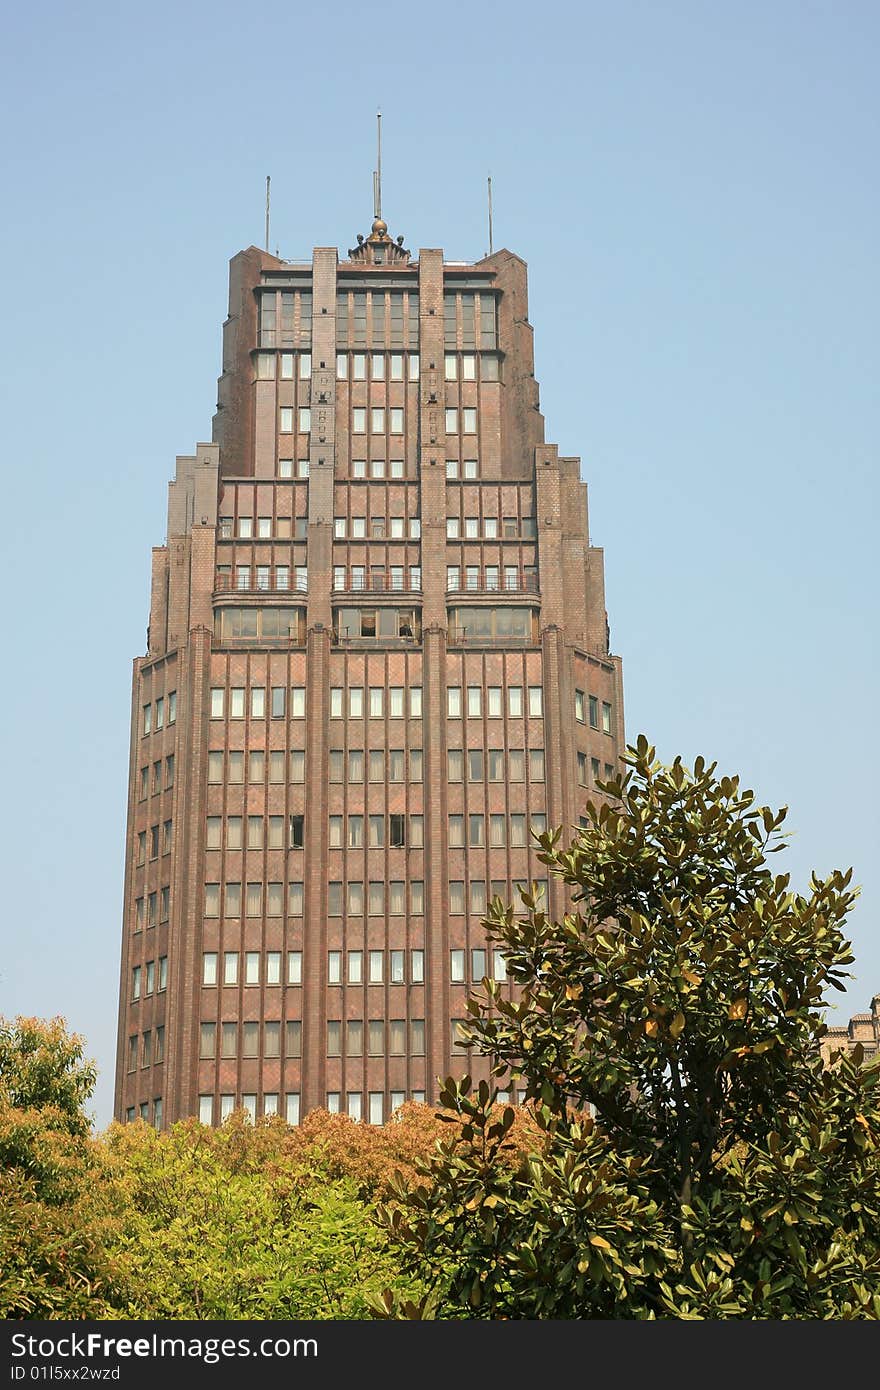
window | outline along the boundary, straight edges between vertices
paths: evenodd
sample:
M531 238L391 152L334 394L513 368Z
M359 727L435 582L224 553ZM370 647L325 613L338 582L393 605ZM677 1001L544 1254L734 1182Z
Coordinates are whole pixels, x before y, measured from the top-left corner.
M465 407L462 411L462 427L464 433L475 433L477 429L477 412L475 408Z
M207 917L218 917L220 905L220 887L219 883L207 883L205 886L205 896L204 915Z
M260 976L260 952L247 952L245 955L245 972L244 983L247 985L254 985L259 984Z
M523 691L521 686L510 686L508 690L508 708L510 717L521 717L523 713Z
M451 407L445 408L445 432L448 434L454 434L458 432L458 413L457 408Z
M389 717L394 718L400 718L404 717L404 687L391 687L388 692L389 698Z
M208 1126L212 1125L213 1121L213 1095L207 1094L199 1095L199 1120L200 1124Z
M545 778L544 749L531 749L529 753L529 776L531 781L536 782L543 782Z
M473 718L477 718L481 717L482 703L481 698L482 692L480 686L469 686L467 689L467 709L468 717Z
M417 880L413 880L410 885L410 910L415 915L421 915L424 911L424 885L423 881Z
M458 516L448 516L446 523L446 529L447 539L458 539L460 534L460 524Z
M404 412L402 408L392 407L389 411L389 431L393 434L402 434L404 429Z
M465 951L462 949L452 949L450 952L450 981L453 983L462 983L465 979Z
M223 981L224 985L234 985L238 983L239 951L226 951L224 954L224 972Z
M390 953L390 983L403 983L405 978L405 952L402 950L392 950Z
M450 847L463 847L464 843L464 817L460 814L450 814L448 817L448 843Z
M363 952L360 950L350 950L347 954L347 975L348 983L353 984L358 984L362 983L363 973Z
M383 983L384 977L384 952L381 950L371 950L368 955L369 975L369 983L373 984L378 983Z
M424 1055L425 1051L425 1023L424 1019L411 1019L410 1024L410 1051L412 1055Z
M347 1092L347 1112L350 1119L359 1122L362 1118L362 1092Z
M285 1034L285 1054L289 1057L300 1057L302 1053L302 1020L289 1020L286 1025Z
M350 881L348 887L348 911L351 916L363 916L364 902L363 883L360 881Z
M485 843L485 818L483 814L472 814L468 816L469 826L469 845L472 847L482 847Z
M542 717L543 711L543 692L541 686L530 686L528 689L528 699L529 717Z
M359 1057L363 1055L363 1020L347 1020L346 1029L346 1052L348 1056Z
M295 916L301 916L303 913L304 895L304 884L300 881L290 881L288 884L288 914Z
M598 698L592 695L588 696L589 718L589 723L590 727L598 729Z
M227 849L240 849L242 846L242 826L243 822L241 816L231 816L227 818L226 837L226 843Z
M455 686L451 686L447 688L447 713L448 717L453 718L461 717L462 709L462 696L461 687Z
M300 407L298 414L298 427L300 433L309 433L311 429L311 411L309 407Z
M299 1125L300 1121L300 1093L287 1093L285 1099L285 1116L287 1124L293 1126Z
M483 782L483 753L481 749L473 749L468 751L468 777L470 781Z
M241 914L241 886L240 882L227 882L225 886L225 915L232 917L239 917Z
M459 915L464 913L465 909L464 882L456 880L449 883L449 908L450 914Z
M410 954L411 961L410 978L412 983L422 983L424 980L424 951L421 949L413 949Z
M524 814L516 813L510 816L509 826L510 834L510 844L514 847L522 847L526 845L526 818Z
M389 844L391 848L398 848L405 847L406 841L406 817L402 814L394 814L390 815ZM419 843L417 838L414 834L411 838L413 844ZM417 817L411 817L412 821L416 821Z
M493 847L504 847L506 843L506 817L502 814L490 814L490 845Z
M384 689L381 687L369 687L369 714L370 718L382 718L384 707Z
M341 971L342 953L338 950L332 950L328 952L328 983L333 984L337 984L341 983Z
M357 814L348 816L348 846L355 848L363 847L364 842L364 818L362 814Z
M343 689L338 687L333 687L330 691L330 717L339 718L343 717Z
M362 749L351 749L348 755L348 781L351 783L362 783L364 779L364 754ZM341 774L336 780L342 781Z
M203 968L202 981L205 986L213 986L217 984L217 967L218 957L216 952L203 952Z
M610 703L602 702L602 731L607 734L611 734L612 730L611 721L611 716L612 712Z
M446 571L446 585L447 591L453 592L460 590L460 567L456 565L449 565Z
M384 815L370 815L368 818L368 842L369 846L374 848L383 847L384 843Z
M243 782L244 778L244 753L240 750L230 750L228 754L228 779L230 783L239 784Z
M362 687L349 687L349 718L362 718L364 713L364 692Z
M221 1056L226 1059L237 1057L238 1053L238 1026L236 1022L224 1022L221 1027Z
M281 982L281 953L278 951L268 951L266 958L266 983L269 985L279 985Z
M245 695L246 693L244 688L232 688L230 691L230 718L235 719L243 719L245 716Z
M421 717L422 713L422 686L414 686L410 688L410 717Z
M291 985L300 985L302 982L302 953L299 949L295 951L288 951L287 956L287 983Z
M575 689L575 717L578 722L585 723L585 693L581 690Z
M302 849L304 846L304 815L300 814L294 814L290 816L290 847L294 849Z
M579 785L587 786L587 757L585 753L578 751L577 756L577 773Z
M463 780L463 750L459 749L448 749L447 754L447 780L450 782L459 782Z
M203 1022L200 1027L200 1058L207 1059L214 1058L216 1047L216 1024L213 1022Z
M379 916L384 915L384 904L385 886L384 881L374 880L369 882L368 903L368 914L375 916Z
M261 849L263 846L263 820L262 816L249 816L247 819L247 849ZM253 885L249 885L249 893L252 886Z
M134 1002L141 998L141 989L142 967L138 965L132 968L131 998Z

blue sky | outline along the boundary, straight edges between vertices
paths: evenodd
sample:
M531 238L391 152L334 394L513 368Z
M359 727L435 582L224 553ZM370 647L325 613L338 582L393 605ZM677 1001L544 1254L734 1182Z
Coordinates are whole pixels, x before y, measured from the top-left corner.
M495 245L513 249L530 264L530 311L548 440L583 459L594 543L604 546L612 646L623 655L628 736L646 731L662 757L706 755L753 787L761 802L790 805L788 869L803 889L811 871L853 865L864 894L849 923L857 960L841 1014L864 1009L880 985L878 913L876 556L878 431L878 6L846 0L570 3L371 7L349 3L256 10L226 3L37 3L8 13L0 62L3 256L2 410L6 580L2 942L0 1013L64 1014L99 1064L96 1123L111 1118L120 935L131 659L144 649L151 546L164 542L166 491L176 455L211 437L229 257L263 238L265 175L272 175L272 250L307 259L314 244L349 246L370 227L376 103L383 107L383 207L392 235L470 261L487 251L485 177L493 175Z

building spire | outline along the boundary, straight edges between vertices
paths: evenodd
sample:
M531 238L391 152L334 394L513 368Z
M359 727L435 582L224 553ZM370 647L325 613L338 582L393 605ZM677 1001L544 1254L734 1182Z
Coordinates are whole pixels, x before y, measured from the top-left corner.
M358 246L348 251L352 261L375 265L406 264L411 255L403 246L404 237L399 236L394 244L390 238L387 225L382 216L381 178L382 174L382 148L381 109L377 109L377 152L376 167L373 172L373 190L374 216L370 234L366 239L361 235L357 236Z

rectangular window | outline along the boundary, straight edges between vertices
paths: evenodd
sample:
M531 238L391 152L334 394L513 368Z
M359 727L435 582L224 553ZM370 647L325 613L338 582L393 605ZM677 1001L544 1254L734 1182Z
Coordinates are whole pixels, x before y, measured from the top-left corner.
M474 914L485 915L487 905L486 888L485 880L475 879L470 882L470 911ZM484 971L474 978L481 979Z
M346 1029L346 1052L348 1056L359 1057L363 1055L363 1020L347 1020Z
M412 983L422 983L424 980L424 951L421 949L413 949L411 952L411 961L410 978Z
M424 1055L425 1051L425 1019L411 1019L410 1024L410 1051L412 1055Z
M380 687L369 687L369 712L370 718L382 718L384 706L384 688Z
M420 915L424 913L424 882L420 880L412 880L410 886L410 910L415 915Z
M483 782L483 753L481 749L472 749L468 751L468 777L470 781Z
M224 985L234 985L238 983L239 951L226 951L224 954L224 972L223 981Z
M362 687L349 687L349 718L362 718L364 713L364 691Z
M204 915L207 917L218 917L220 910L220 887L219 883L207 883L205 886L205 896Z
M300 1093L287 1093L285 1099L285 1116L287 1124L293 1126L299 1125L300 1121Z
M355 848L362 847L364 843L364 817L360 814L353 814L348 817L348 846Z
M526 818L524 814L515 813L510 816L509 826L510 834L510 844L514 847L522 847L526 845Z
M582 786L587 786L587 756L585 753L578 751L577 756L577 768L578 784Z
M465 979L465 951L462 949L452 949L450 952L450 981L453 983L462 983Z
M480 686L469 686L467 689L467 710L469 718L481 718L482 702L481 698L482 692Z
M391 1019L389 1023L389 1056L404 1056L406 1049L406 1023L404 1019Z
M455 718L461 717L462 709L462 694L461 687L455 686L451 686L447 688L447 713L448 717Z
M208 768L207 779L209 784L218 784L223 782L223 752L211 750L208 754Z
M362 916L364 909L364 896L363 883L360 881L351 881L348 885L348 911L351 916Z
M543 713L543 691L541 686L530 686L528 689L528 695L529 717L542 717Z
M384 915L384 904L385 886L384 881L375 880L369 882L368 903L368 914L376 916L380 916Z
M412 686L410 689L410 717L421 717L422 713L422 686Z
M247 849L261 849L263 846L263 830L264 828L262 816L248 816L247 821ZM251 886L253 885L249 885L249 893Z
M211 693L211 719L222 718L224 714L224 698L225 692L223 688L212 688Z
M523 691L522 686L510 686L508 690L508 709L510 717L522 717L523 711Z
M374 984L378 983L381 984L384 980L384 952L381 950L371 950L368 954L369 978L369 983Z
M450 847L463 847L464 843L464 815L455 813L448 816L448 843Z
M384 816L380 815L370 815L368 818L368 843L370 847L382 847L384 844Z
M304 846L304 815L300 814L295 814L290 816L290 847L294 849L302 849Z
M266 957L266 983L269 985L280 985L281 981L281 951L268 951Z
M203 952L203 970L202 981L205 986L215 986L217 983L217 967L218 957L216 952Z
M586 713L585 693L581 690L575 689L575 717L578 722L585 723Z
M261 882L250 882L247 884L246 897L246 913L247 917L260 917L262 914L262 906L263 886Z
M602 702L602 731L607 734L611 734L612 730L611 718L612 712L610 703Z
M288 1020L285 1029L285 1052L287 1057L302 1057L302 1020Z
M203 1022L200 1026L200 1048L199 1052L200 1058L205 1059L214 1058L216 1049L216 1024L213 1022Z
M244 983L247 985L254 985L259 984L260 976L260 952L247 952L245 955L245 974Z
M468 816L469 824L469 845L472 847L482 847L485 843L485 818L483 814L472 814Z
M531 781L536 782L544 782L545 776L544 749L531 749L529 753L529 776Z
M328 952L328 983L333 984L341 984L342 955L341 951L337 950L332 950Z
M343 911L342 883L338 881L330 881L328 884L328 915L333 916L341 916Z
M244 688L232 688L230 691L230 717L233 719L243 719L245 716L245 698L246 692Z
M449 908L450 914L457 915L464 914L465 908L464 881L455 880L449 882Z
M243 820L241 816L231 816L227 818L226 839L226 845L227 849L240 849L242 846L242 830Z
M406 846L406 817L402 814L392 814L389 819L390 823L389 830L389 844L391 848L401 848ZM419 842L414 834L411 838L414 845ZM416 817L410 819L415 822Z
M302 916L303 912L304 896L304 884L300 881L290 881L288 884L288 913L293 916Z
M588 698L589 716L589 726L598 730L598 698L590 694Z
M495 847L504 847L506 843L506 830L507 826L506 817L502 814L490 814L490 846Z
M302 953L299 949L295 951L288 951L287 956L287 983L290 985L302 985Z

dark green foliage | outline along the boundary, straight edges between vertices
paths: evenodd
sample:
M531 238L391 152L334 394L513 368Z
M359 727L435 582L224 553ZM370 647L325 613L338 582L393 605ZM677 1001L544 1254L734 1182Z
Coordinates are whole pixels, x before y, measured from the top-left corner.
M498 1078L520 1077L545 1138L526 1162L502 1170L506 1120L493 1121L491 1092L448 1083L444 1102L458 1114L458 1131L431 1165L432 1186L401 1197L385 1216L411 1267L434 1272L434 1302L421 1311L377 1304L380 1316L841 1318L880 1317L880 1067L861 1068L858 1054L823 1071L821 999L853 959L840 927L855 897L849 872L812 880L809 897L791 891L788 877L770 869L767 858L785 846L780 830L785 814L754 806L752 794L704 764L661 766L644 738L626 756L627 773L603 787L614 800L587 808L587 824L565 851L558 830L541 836L541 859L571 888L575 910L560 923L550 920L534 897L524 894L525 918L495 900L488 921L521 993L513 1003L491 982L486 1002L471 1001L473 1042L492 1057Z

